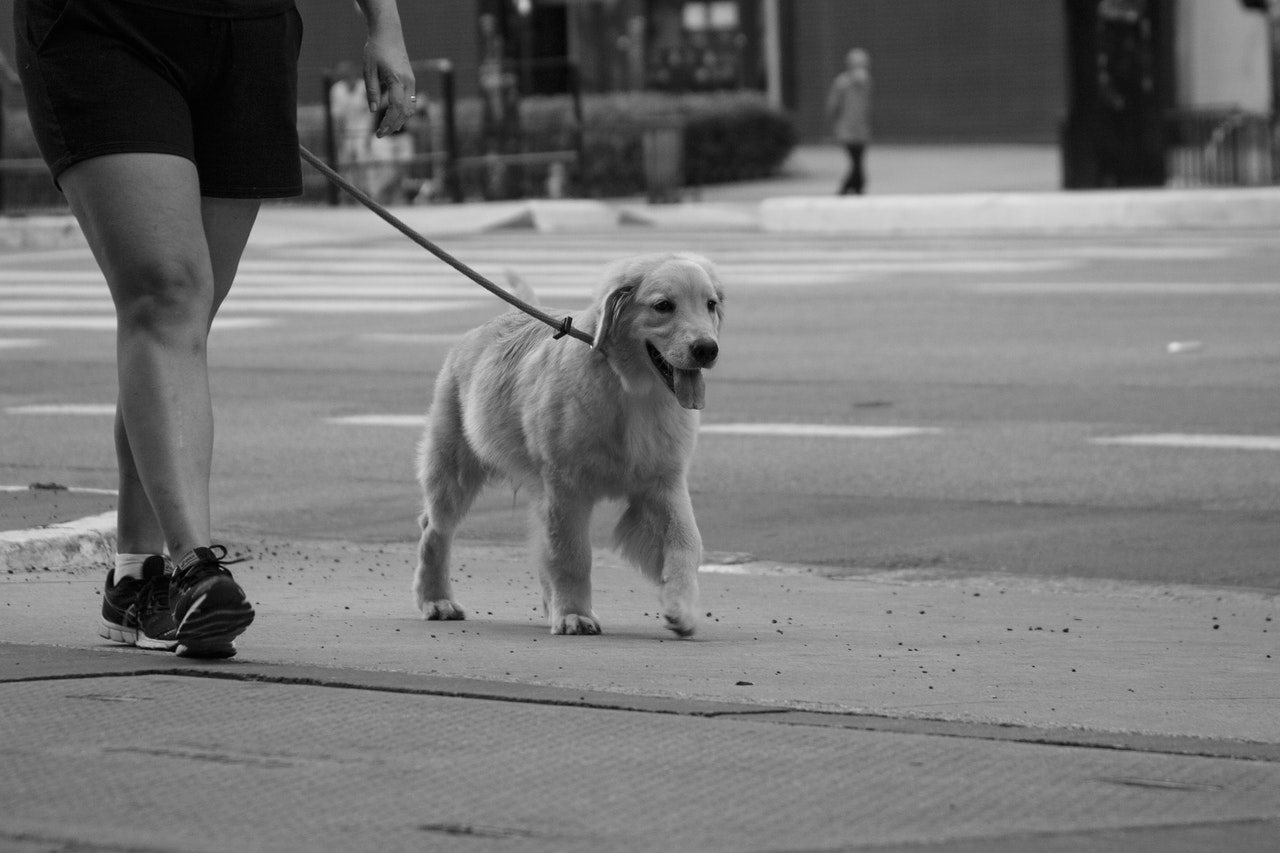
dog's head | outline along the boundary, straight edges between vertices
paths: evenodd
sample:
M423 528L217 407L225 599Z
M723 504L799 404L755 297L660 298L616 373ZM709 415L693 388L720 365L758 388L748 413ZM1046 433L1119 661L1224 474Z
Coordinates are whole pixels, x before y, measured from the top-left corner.
M705 258L688 252L635 257L612 266L595 300L596 326L593 347L604 354L628 392L639 393L664 385L685 409L701 409L706 399L702 370L714 366L719 354L718 335L723 313L724 289L714 266Z

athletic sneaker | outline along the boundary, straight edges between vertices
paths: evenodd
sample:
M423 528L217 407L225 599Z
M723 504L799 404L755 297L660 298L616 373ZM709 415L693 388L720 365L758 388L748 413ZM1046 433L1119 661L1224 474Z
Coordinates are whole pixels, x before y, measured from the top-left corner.
M169 605L169 582L165 572L166 562L164 556L152 555L143 562L143 578L127 576L115 582L114 570L108 572L102 599L102 616L98 635L110 640L152 650L172 651L178 643L175 623Z
M232 657L236 652L234 641L253 621L255 614L242 589L225 566L242 561L225 559L227 551L222 545L194 549L195 560L176 569L170 579L169 597L177 632L177 654L181 656L219 658Z

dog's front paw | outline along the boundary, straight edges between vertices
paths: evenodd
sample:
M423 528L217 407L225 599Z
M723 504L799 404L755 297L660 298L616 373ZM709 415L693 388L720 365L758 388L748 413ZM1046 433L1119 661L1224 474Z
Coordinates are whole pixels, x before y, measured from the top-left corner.
M567 614L552 620L551 633L555 635L593 635L600 634L602 630L600 623L592 616L580 614Z
M424 620L433 621L465 620L465 611L453 601L448 599L428 600L420 603Z
M693 636L696 630L696 620L691 614L682 612L683 613L668 613L663 616L665 627L667 628L682 638L687 638Z

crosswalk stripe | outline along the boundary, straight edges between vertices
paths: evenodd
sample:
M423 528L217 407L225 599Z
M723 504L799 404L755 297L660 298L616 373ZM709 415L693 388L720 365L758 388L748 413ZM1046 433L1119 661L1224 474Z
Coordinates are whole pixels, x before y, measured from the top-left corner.
M1155 433L1096 438L1090 440L1095 444L1191 449L1226 449L1280 451L1280 436L1203 434L1165 433Z
M1206 296L1254 294L1269 295L1280 293L1280 282L1157 282L1127 281L1090 281L1074 282L983 282L970 286L973 291L995 295L1065 295L1132 296L1157 295Z
M44 416L48 415L89 416L97 416L114 415L116 411L116 404L69 404L38 404L8 407L4 409L5 414L12 415L31 415Z
M887 439L946 434L943 428L902 425L805 424L801 423L725 423L701 425L700 434L776 438L833 438L867 440ZM1280 451L1280 436L1167 433L1152 433L1092 438L1089 443L1099 445L1193 449L1220 449ZM3 414L17 416L113 416L116 410L115 403L56 403L5 407ZM426 412L414 414L368 414L329 417L327 423L342 426L365 426L421 429L426 421Z
M268 299L246 300L228 299L219 310L220 319L226 314L249 313L319 314L366 313L410 314L432 313L470 308L485 303L481 300L421 300L352 298L348 299ZM59 312L76 310L85 306L82 302L73 300L17 300L6 303L0 299L0 305L14 312L36 312L54 314Z
M89 316L53 314L35 314L27 316L0 316L0 329L99 331L115 331L116 321L113 313L109 314ZM278 324L276 320L260 317L245 317L241 318L225 317L219 316L214 322L213 331L230 331L262 328Z
M813 424L776 423L730 423L703 425L699 431L705 434L748 436L813 437L832 438L883 439L942 433L941 429L928 427L902 426Z
M1075 269L1095 259L1205 259L1232 253L1233 246L1211 243L1152 241L1137 245L1027 245L965 244L882 246L834 244L831 240L726 231L697 232L683 247L706 254L718 262L726 281L736 288L771 287L802 288L861 282L872 284L908 275L954 275L961 292L994 293L1272 294L1280 291L1276 283L1046 282L970 281L964 276L1042 274ZM221 330L254 329L304 315L422 315L477 308L491 302L496 310L507 308L457 272L395 234L388 234L374 257L356 247L334 243L277 247L249 245L234 288L214 328ZM504 233L496 240L484 235L458 237L445 242L449 251L494 282L505 283L507 270L518 271L546 307L570 312L584 308L610 263L633 253L671 250L672 234L639 228L595 234L585 243L580 235ZM89 258L87 248L58 253L25 253L6 257L0 269L0 330L114 331L114 311L101 272L84 263L67 270L55 266ZM0 342L0 348L14 350L35 344ZM365 337L386 344L400 339Z
M703 425L699 430L705 434L787 437L824 437L870 439L882 439L942 433L938 428L906 426L872 426L817 424L746 423ZM327 422L337 425L352 426L423 427L426 415L369 414L328 418Z
M411 427L422 428L425 422L425 414L411 415L372 415L367 415L332 417L325 420L330 424L347 426L376 426L399 427Z

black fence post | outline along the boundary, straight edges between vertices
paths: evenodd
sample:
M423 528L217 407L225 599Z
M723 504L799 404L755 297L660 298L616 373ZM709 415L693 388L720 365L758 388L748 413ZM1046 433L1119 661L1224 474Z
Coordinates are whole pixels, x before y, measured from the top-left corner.
M4 107L5 103L5 86L0 84L0 162L5 158L4 144L7 128L7 121ZM7 211L7 201L6 184L8 183L6 170L0 168L0 213Z
M570 61L567 66L567 81L571 96L574 121L573 139L576 156L576 178L577 190L579 193L585 184L586 168L585 121L581 88L581 78L578 66L575 62Z
M446 189L452 202L463 203L463 197L459 164L458 140L456 120L455 74L452 63L444 58L435 64L440 75L443 129L446 149L444 168L445 172L444 179Z
M323 93L325 138L325 159L327 164L336 171L341 172L340 166L337 161L337 145L335 124L333 115L332 90L335 80L331 73L326 73L322 80ZM326 182L327 188L327 202L329 206L338 206L340 200L338 187L330 182Z

